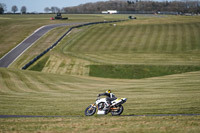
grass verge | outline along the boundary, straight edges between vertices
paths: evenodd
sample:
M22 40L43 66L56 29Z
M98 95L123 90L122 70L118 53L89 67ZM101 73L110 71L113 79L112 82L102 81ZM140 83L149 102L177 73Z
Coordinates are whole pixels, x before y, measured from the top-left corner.
M4 119L0 119L0 132L18 132L22 133L27 132L57 132L61 133L83 132L81 133L90 132L101 133L103 132L107 133L114 132L139 133L137 132L144 133L153 133L157 132L161 133L169 133L173 132L180 133L188 133L186 132L198 133L200 130L200 116L177 116L175 117L87 117L55 118L18 118Z
M90 70L89 75L91 76L107 78L111 78L130 79L137 79L153 77L157 77L167 75L184 73L187 72L198 71L200 70L200 66L169 66L165 65L161 66L149 65L90 65Z
M45 56L44 58L39 61L38 62L38 63L31 67L30 70L37 71L42 71L42 70L44 67L49 58L49 56Z

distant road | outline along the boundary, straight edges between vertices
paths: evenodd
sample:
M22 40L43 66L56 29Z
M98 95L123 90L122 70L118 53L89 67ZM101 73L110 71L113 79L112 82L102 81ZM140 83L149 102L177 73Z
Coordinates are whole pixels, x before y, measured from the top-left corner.
M52 29L58 27L64 26L68 26L84 24L85 23L64 23L62 24L55 24L43 26L38 29L28 37L19 44L5 55L0 59L0 67L7 67L11 64L21 55L31 46L41 37L46 33ZM67 32L67 29L66 30Z

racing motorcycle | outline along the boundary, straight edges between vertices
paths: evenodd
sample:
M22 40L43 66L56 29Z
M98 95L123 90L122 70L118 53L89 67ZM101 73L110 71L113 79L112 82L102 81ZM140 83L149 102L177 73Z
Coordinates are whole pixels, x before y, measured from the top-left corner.
M124 103L127 101L127 98L119 98L113 101L111 101L111 105L110 108L106 108L109 106L107 101L106 98L98 98L100 97L97 98L95 103L88 106L85 110L85 115L87 116L91 116L95 114L96 112L96 110L98 110L97 113L99 115L105 115L109 113L110 112L113 116L120 115L122 114L124 109L122 105Z

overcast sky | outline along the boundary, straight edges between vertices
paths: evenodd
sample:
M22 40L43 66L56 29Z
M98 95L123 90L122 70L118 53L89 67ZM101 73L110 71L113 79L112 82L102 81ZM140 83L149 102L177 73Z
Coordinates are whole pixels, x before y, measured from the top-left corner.
M7 12L10 12L11 11L11 7L14 5L15 5L19 8L18 9L19 12L22 6L26 6L27 8L27 12L44 12L44 8L46 7L50 7L55 6L61 8L65 7L74 6L81 4L83 4L89 2L106 1L108 0L0 0L0 3L2 3L6 4L7 8Z

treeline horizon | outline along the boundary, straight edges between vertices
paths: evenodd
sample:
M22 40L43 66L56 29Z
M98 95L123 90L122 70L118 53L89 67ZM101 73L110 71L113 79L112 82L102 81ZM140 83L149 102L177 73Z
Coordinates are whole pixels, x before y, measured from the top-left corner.
M107 1L103 1L86 3L87 4L81 4L77 6L67 7L61 8L63 9L53 6L44 8L44 12L47 13L57 13L78 14L89 14L102 13L102 11L113 10L117 10L119 14L120 13L149 13L168 12L172 12L176 14L182 14L187 13L200 14L200 0L164 0L160 1L156 0L111 0ZM0 3L0 14L4 14L6 10L6 6L4 3ZM6 12L11 14L13 12L14 14L18 11L18 7L14 5L11 10L12 10L12 12L8 12ZM28 13L29 14L30 12L27 12L27 10L26 6L23 6L22 10L21 8L21 13L27 14Z
M83 4L77 6L69 7L64 7L61 11L64 13L100 13L103 11L112 10L116 10L120 13L121 12L137 12L141 11L148 12L169 12L188 13L196 13L194 14L200 13L200 2L196 0L192 1L185 0L179 1L148 1L132 0L128 1L124 0L111 0L109 1L104 1L106 2L101 1L93 3L89 3Z

